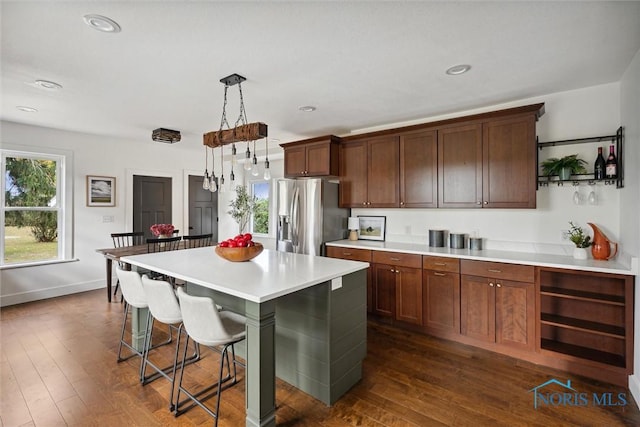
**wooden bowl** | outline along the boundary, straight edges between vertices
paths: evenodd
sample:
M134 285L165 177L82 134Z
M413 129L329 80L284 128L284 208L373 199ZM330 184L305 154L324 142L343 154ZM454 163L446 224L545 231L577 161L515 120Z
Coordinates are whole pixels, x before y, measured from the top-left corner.
M219 245L215 247L215 252L221 257L229 261L234 262L243 262L248 261L254 258L260 254L264 249L262 243L255 243L255 246L247 247L220 247Z

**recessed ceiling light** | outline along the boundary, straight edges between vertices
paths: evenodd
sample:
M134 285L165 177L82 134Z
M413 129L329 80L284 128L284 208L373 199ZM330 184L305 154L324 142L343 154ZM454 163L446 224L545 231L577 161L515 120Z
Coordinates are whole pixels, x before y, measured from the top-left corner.
M61 85L55 82L44 80L36 80L34 83L35 86L45 89L50 90L56 90L63 89Z
M83 19L86 24L92 28L99 31L111 33L117 33L121 31L121 28L118 23L107 17L95 14L87 14L89 15L84 15Z
M451 75L459 75L465 73L471 69L471 66L466 64L462 64L460 65L456 65L451 67L446 70L446 74Z
M17 106L16 108L21 111L25 112L32 113L38 112L38 110L32 107L24 106Z
M299 109L300 111L305 112L312 112L316 110L316 108L317 107L308 105L309 106L300 106Z

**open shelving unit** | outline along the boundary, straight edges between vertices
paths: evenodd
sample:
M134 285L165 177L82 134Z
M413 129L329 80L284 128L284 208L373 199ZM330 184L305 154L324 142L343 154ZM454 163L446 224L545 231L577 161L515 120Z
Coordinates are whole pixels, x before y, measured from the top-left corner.
M624 144L624 129L622 126L617 129L616 134L593 137L545 142L537 142L538 151L550 147L576 144L593 143L608 141L616 145L616 154L618 162L618 172L616 180L595 180L592 173L587 175L573 175L571 179L567 180L560 180L558 176L546 176L538 175L537 182L538 188L542 186L545 187L552 183L561 186L570 183L575 186L580 185L581 182L586 182L590 185L594 185L599 182L603 182L606 185L614 185L618 188L624 188L624 168L623 166L624 152L623 148ZM536 164L540 163L537 160Z
M540 351L553 352L576 361L590 361L605 367L617 368L630 373L632 365L633 339L633 284L631 276L577 271L540 267L539 272L540 296Z

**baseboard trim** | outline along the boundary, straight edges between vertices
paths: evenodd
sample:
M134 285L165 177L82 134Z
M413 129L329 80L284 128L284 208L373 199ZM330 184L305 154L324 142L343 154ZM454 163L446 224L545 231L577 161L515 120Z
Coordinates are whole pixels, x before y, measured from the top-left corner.
M629 376L629 388L630 392L634 399L637 405L640 406L640 380L636 374Z
M8 306L46 299L83 292L97 289L106 288L104 280L96 280L82 283L60 286L52 288L40 289L24 292L5 295L0 295L0 307Z

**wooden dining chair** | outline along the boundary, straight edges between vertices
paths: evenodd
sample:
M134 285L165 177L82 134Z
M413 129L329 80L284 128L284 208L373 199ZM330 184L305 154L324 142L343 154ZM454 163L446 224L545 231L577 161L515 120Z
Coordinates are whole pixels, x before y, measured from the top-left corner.
M196 248L200 247L211 246L213 237L212 232L208 234L192 235L187 236L183 236L185 243L185 248Z
M123 233L111 233L111 237L113 241L114 248L126 247L130 246L141 245L145 243L144 236L144 232L125 232ZM118 278L113 294L114 298L118 291L120 284L119 278ZM119 267L122 269L127 269L126 263L118 262ZM123 302L123 298L121 295L121 302Z
M176 237L162 238L150 238L146 239L147 245L147 253L154 253L178 250L180 245L180 241L182 240L182 236L174 236ZM151 271L147 274L153 279L159 279L168 281L174 285L175 285L175 279L153 271Z

